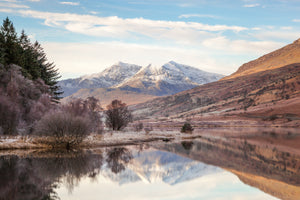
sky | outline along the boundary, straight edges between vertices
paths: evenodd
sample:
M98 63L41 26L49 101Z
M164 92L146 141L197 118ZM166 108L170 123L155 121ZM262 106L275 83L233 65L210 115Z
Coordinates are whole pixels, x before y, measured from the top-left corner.
M234 72L243 64L284 46L300 38L300 0L73 0L0 0L0 18L4 20L7 16L12 21L19 34L23 29L33 42L36 40L40 42L46 53L49 60L55 63L63 79L77 77L88 74L97 73L120 61L143 66L151 65L160 66L172 60L178 63L189 65L207 71L228 75Z

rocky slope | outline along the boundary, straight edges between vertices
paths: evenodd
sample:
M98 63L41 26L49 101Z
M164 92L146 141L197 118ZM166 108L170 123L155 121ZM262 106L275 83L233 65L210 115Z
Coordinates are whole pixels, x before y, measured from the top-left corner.
M244 64L234 73L231 75L224 78L223 79L223 80L251 74L256 73L262 71L274 69L282 67L291 64L296 63L300 63L300 38L291 44L290 44L270 53L263 56L257 59Z

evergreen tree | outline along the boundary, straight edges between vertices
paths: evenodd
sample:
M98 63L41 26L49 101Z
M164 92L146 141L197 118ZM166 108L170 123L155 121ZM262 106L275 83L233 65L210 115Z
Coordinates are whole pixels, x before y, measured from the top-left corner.
M7 18L3 21L3 25L1 26L0 35L0 47L2 51L2 53L1 51L3 59L2 61L4 65L12 64L16 64L19 63L19 57L20 55L18 50L17 35L17 34L14 27L12 22Z
M36 41L33 46L34 51L36 58L37 64L37 68L40 69L40 77L43 81L44 79L45 84L49 85L50 87L51 92L53 95L54 100L56 101L60 99L60 96L63 92L60 91L60 87L57 85L58 81L58 80L61 76L59 74L58 70L54 64L55 63L52 63L48 62L46 55L43 49L40 44Z
M64 92L60 92L60 88L57 84L60 77L59 73L54 64L49 62L43 49L40 44L36 41L33 45L30 40L23 30L19 38L18 37L12 22L7 18L3 22L0 33L0 63L4 65L15 64L22 68L22 74L26 77L32 80L41 79L50 87L49 93L51 93L53 99L56 103L60 99L60 95Z

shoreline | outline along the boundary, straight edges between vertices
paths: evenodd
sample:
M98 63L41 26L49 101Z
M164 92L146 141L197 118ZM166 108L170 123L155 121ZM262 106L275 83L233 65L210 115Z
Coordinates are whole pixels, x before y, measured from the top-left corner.
M262 143L272 141L273 145L283 146L287 143L291 143L290 138L300 140L299 128L290 127L262 127L258 126L246 127L242 126L238 127L234 126L220 127L201 127L195 126L195 130L191 133L181 133L175 123L173 127L164 127L154 126L154 130L147 134L143 131L138 132L134 131L125 131L115 132L107 131L103 134L92 134L86 137L81 144L73 149L91 149L105 147L133 145L137 145L145 143L158 142L168 142L173 141L178 142L186 140L192 140L197 138L210 139L237 140L247 140L256 143L259 141ZM50 137L38 136L2 136L0 139L0 151L19 150L56 150L56 148L52 148L52 146L45 144ZM275 144L273 140L276 140Z

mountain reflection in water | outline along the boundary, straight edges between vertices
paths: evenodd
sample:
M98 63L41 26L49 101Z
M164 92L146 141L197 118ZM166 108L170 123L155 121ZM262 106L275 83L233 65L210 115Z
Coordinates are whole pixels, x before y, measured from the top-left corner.
M146 145L124 147L104 148L86 151L66 152L42 152L30 153L25 156L5 155L0 157L0 199L10 200L21 199L27 200L32 199L115 199L235 199L277 199L257 189L255 180L269 182L273 168L263 162L259 168L259 159L251 166L244 166L255 160L251 152L247 153L243 150L237 151L225 150L218 146L213 146L207 141L197 140L175 143L160 143L150 147ZM290 186L296 191L299 187L297 181L298 171L286 166L285 170L290 174L285 178L281 178L285 174L279 170L274 172L276 182ZM248 143L242 148L248 148ZM288 183L284 184L286 178ZM275 194L276 197L283 197Z

